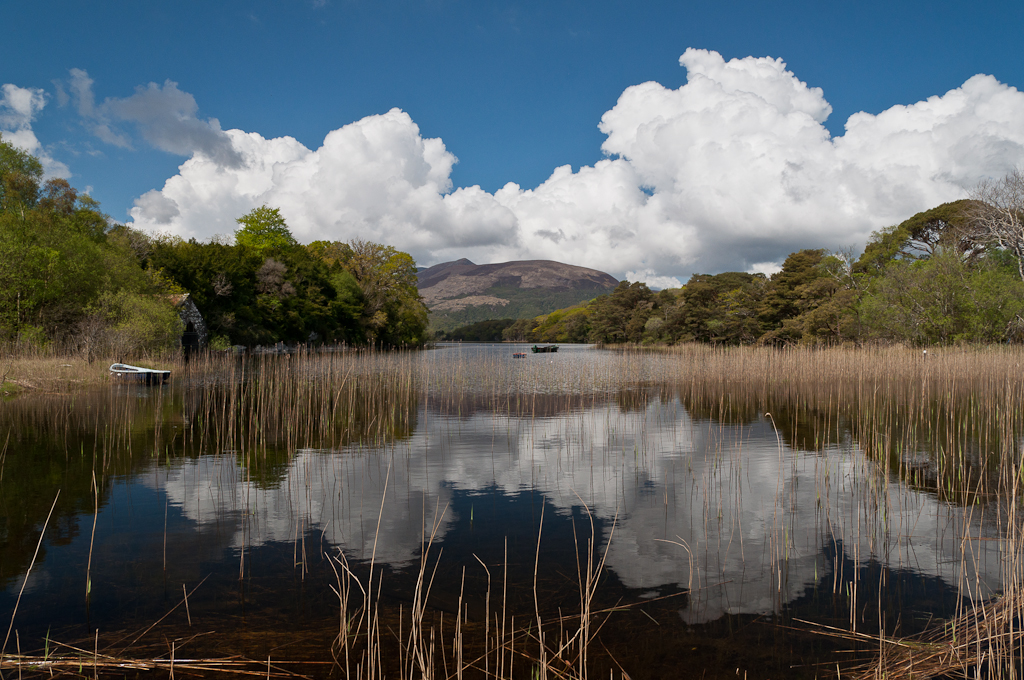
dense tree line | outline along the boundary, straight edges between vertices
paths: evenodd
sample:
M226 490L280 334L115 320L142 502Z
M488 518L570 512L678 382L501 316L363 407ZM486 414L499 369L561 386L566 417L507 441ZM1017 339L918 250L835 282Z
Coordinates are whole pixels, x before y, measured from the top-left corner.
M734 272L694 275L682 288L651 292L644 283L621 282L613 292L587 303L531 319L521 319L504 331L504 339L536 342L667 343L698 342L733 345L758 343L827 345L881 341L919 345L1024 341L1024 272L1013 246L1013 221L1024 215L1020 208L995 214L992 202L975 198L944 204L874 234L861 257L812 249L792 253L774 276ZM999 214L1004 216L1001 234L983 221L997 223Z
M61 179L43 180L43 168L37 159L0 139L0 340L34 346L55 342L74 345L91 358L98 351L120 355L146 348L170 347L180 338L180 321L168 298L174 286L157 272L141 267L126 231L112 228L96 202Z
M44 180L40 161L0 139L0 341L25 346L56 345L88 355L126 356L143 352L173 349L179 344L183 326L173 302L187 292L206 319L215 346L323 342L394 346L422 344L427 330L427 312L416 289L416 267L412 257L391 247L364 241L297 243L277 209L263 206L240 218L233 244L217 239L207 242L169 237L154 237L111 221L88 195L80 194L63 179Z
M234 245L175 238L157 238L146 241L145 264L162 272L189 292L205 318L215 347L233 344L252 346L278 342L372 344L384 346L418 345L424 341L428 315L416 289L416 267L412 257L393 248L361 240L349 243L317 241L303 247L294 240L278 210L263 206L240 218Z
M505 329L515 323L516 319L491 319L461 326L449 331L435 331L435 339L441 341L493 342L502 342Z

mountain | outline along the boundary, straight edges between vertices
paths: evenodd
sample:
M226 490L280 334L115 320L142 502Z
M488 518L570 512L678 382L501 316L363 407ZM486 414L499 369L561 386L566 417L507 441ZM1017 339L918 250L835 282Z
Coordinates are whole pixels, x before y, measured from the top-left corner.
M619 283L612 276L597 270L545 260L516 261L496 264L477 265L466 258L426 268L418 272L418 289L431 313L430 322L432 327L439 330L447 330L486 319L534 317L608 293Z

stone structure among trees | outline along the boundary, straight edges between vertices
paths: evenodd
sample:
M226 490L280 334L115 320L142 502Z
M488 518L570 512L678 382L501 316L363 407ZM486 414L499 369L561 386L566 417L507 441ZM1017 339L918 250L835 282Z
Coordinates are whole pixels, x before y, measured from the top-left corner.
M206 324L200 312L188 293L171 295L171 300L184 325L184 329L181 338L181 346L186 354L196 351L208 345L208 334Z

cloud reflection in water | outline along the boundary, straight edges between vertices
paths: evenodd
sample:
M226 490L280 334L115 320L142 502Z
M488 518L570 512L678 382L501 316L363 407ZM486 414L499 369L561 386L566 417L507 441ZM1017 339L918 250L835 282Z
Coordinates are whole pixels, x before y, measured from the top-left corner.
M955 589L962 580L986 595L999 588L999 541L975 540L960 546L965 525L973 523L970 536L995 537L994 524L923 493L882 478L859 450L832 447L820 452L798 451L780 443L769 419L734 426L691 417L677 399L654 397L631 409L610 400L530 417L481 409L454 416L421 406L413 436L381 448L350 446L338 451L303 449L293 455L279 484L269 487L246 481L246 471L232 455L205 456L147 476L197 526L235 524L228 544L236 549L293 540L312 530L356 560L371 559L399 569L417 563L424 534L457 492L538 493L565 514L585 503L601 522L604 544L615 521L606 564L626 586L647 591L678 587L695 589L682 616L690 624L713 620L727 613L776 613L830 573L827 546L836 541L857 565L872 559L942 580ZM437 527L435 540L444 541L459 510L449 507Z

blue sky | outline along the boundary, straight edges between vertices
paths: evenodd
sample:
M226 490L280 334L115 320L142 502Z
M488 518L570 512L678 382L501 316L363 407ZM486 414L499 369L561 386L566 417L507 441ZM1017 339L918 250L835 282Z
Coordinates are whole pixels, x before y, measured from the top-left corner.
M300 239L357 237L395 243L427 265L464 255L478 261L547 256L656 282L698 271L768 268L799 247L861 247L871 230L965 191L971 183L1024 162L1020 153L1022 108L1013 88L1024 86L1024 61L1018 53L1024 3L822 2L649 3L552 1L520 2L294 0L290 2L200 2L10 3L4 9L5 39L0 45L0 83L43 93L27 125L0 111L0 131L31 130L42 153L79 188L89 188L112 218L125 222L137 200L148 193L161 207L135 217L139 227L204 238L230 230L230 216L199 205L203 201L245 212L245 206L277 201ZM819 89L832 112L819 123L834 139L843 136L848 117L862 111L872 115L944 95L980 73L995 77L968 105L983 110L997 100L1005 110L980 122L963 118L930 144L993 149L938 187L933 163L906 184L908 199L872 204L871 191L810 210L798 199L789 214L776 201L766 215L742 206L744 185L761 185L769 201L775 186L762 174L729 187L710 186L693 195L678 188L701 169L658 167L630 144L601 148L611 137L597 126L629 87L653 80L672 93L687 85L688 68L678 62L689 47L719 53L722 62L767 57L783 60L790 81ZM197 108L167 113L200 126L258 134L264 140L288 137L315 152L332 131L400 109L406 116L372 139L390 149L397 165L368 174L384 185L409 164L396 149L438 138L459 162L431 165L430 181L404 177L410 196L434 188L441 198L478 184L482 192L393 214L388 207L360 203L373 187L345 199L325 199L323 211L307 211L320 195L297 195L293 189L242 190L239 178L186 206L210 180L181 171L188 190L164 187L196 150L162 123L153 108L191 95ZM624 183L633 185L600 215L555 205L540 195L545 181L552 195L605 196ZM788 142L772 147L778 178L822 154ZM675 158L698 158L702 135L688 122L689 133L676 139ZM74 93L72 68L88 74L95 109L86 113ZM644 129L645 99L617 125ZM748 167L761 152L706 161ZM858 158L856 186L882 161ZM560 190L550 179L556 168L569 165L573 174ZM878 131L858 148L899 144ZM971 128L985 124L1006 129L986 132L987 143L971 139ZM267 150L244 152L245 165L265 163ZM822 164L856 163L848 149ZM634 167L596 167L605 159L627 159ZM692 111L695 91L670 114ZM152 82L155 88L146 102L131 97ZM302 162L294 155L273 160L278 168ZM379 198L389 205L409 200L394 192ZM340 183L360 169L347 167L333 174ZM904 131L941 123L902 121ZM657 205L622 206L663 194ZM931 152L918 143L904 162ZM519 194L498 195L509 181L518 184ZM724 137L733 140L751 131L747 124ZM805 114L822 119L821 106L810 104ZM769 122L760 139L781 134ZM703 197L719 193L722 202L708 206ZM891 186L893 178L880 170L877 180ZM208 233L197 226L205 221L218 227ZM594 167L600 181L579 173Z

